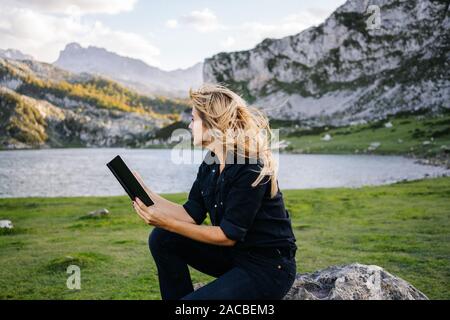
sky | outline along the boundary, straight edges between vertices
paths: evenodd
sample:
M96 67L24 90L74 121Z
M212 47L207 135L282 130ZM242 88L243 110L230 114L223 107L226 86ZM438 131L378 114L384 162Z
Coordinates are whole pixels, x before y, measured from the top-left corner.
M265 38L280 38L298 33L307 28L321 23L338 7L346 0L230 0L224 1L214 0L77 0L0 0L0 49L17 49L32 56L38 60L51 63L57 60L60 51L70 42L79 42L84 48L90 45L104 48L124 56L140 59L150 65L166 70L189 67L217 53L251 49Z

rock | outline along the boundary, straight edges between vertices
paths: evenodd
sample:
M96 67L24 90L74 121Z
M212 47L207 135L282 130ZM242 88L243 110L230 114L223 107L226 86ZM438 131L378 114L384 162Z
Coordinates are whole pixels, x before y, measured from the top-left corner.
M390 122L386 122L388 123L385 123L385 127L388 128L392 128L393 126L394 125Z
M369 145L368 150L368 151L372 151L377 149L381 144L380 142L373 142Z
M11 221L9 220L0 220L0 229L13 229L13 225Z
M274 142L271 145L271 149L274 150L283 150L287 148L290 144L290 142L285 140L280 140L282 141Z
M355 263L350 265L338 266L333 266L313 273L303 274L298 274L294 283L291 289L283 300L428 300L426 296L407 282L389 273L379 266L373 265L364 265Z
M326 141L330 141L331 140L331 136L329 134L325 134L325 136L321 138L321 140Z
M296 278L292 287L282 300L428 300L427 296L402 279L390 274L381 267L374 265L365 265L357 263L339 266L333 266L311 273L301 274L297 274ZM196 290L205 284L199 283L193 285Z
M109 211L105 208L101 209L89 212L87 215L87 216L92 217L97 217L109 215Z

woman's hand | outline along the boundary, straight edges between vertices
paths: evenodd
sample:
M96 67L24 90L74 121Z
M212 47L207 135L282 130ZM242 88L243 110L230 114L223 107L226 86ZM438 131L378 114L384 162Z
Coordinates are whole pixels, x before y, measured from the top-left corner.
M162 210L163 204L167 200L162 197L156 193L146 186L141 176L136 171L132 171L133 174L150 197L154 204L148 207L137 197L133 203L133 207L140 217L148 224L160 227L164 227L165 225L170 219Z
M145 184L142 178L138 173L138 172L133 170L132 172L133 174L144 189L147 193L153 202L156 204L156 203L166 201L166 199L165 199L158 194L153 191L148 187Z
M156 203L148 207L138 198L135 198L135 201L133 201L133 207L138 214L144 221L147 224L162 228L167 229L170 225L172 218L162 212L160 207Z
M186 211L182 205L172 202L159 195L146 186L139 174L135 171L132 171L133 174L155 204L150 207L154 210L158 211L163 214L169 219L173 219L187 222L192 223L196 223L192 218Z

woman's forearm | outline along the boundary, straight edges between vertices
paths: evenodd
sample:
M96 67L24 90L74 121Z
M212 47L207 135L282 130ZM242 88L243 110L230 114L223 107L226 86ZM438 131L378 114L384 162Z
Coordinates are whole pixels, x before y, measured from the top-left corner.
M195 222L192 217L188 214L182 205L175 203L164 198L160 196L158 198L159 204L163 213L178 220L186 222L191 224L195 224Z
M166 227L167 230L201 242L217 245L224 246L232 246L237 242L226 237L222 230L219 226L214 226L200 225L184 222L186 221L175 220L171 220L169 224Z

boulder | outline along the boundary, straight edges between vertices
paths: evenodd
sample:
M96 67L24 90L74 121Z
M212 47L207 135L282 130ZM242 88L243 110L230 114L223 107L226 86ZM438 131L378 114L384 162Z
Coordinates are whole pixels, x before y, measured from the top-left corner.
M332 266L312 273L298 274L291 288L282 300L428 300L427 296L421 292L404 280L389 273L381 267L374 265L365 265L357 263L339 266ZM193 288L197 289L205 284L195 284Z
M391 274L379 266L354 263L342 266L333 266L313 273L297 274L294 284L283 300L428 300L426 296L406 281Z
M381 144L380 142L373 142L369 145L368 150L369 151L373 151L377 149Z

